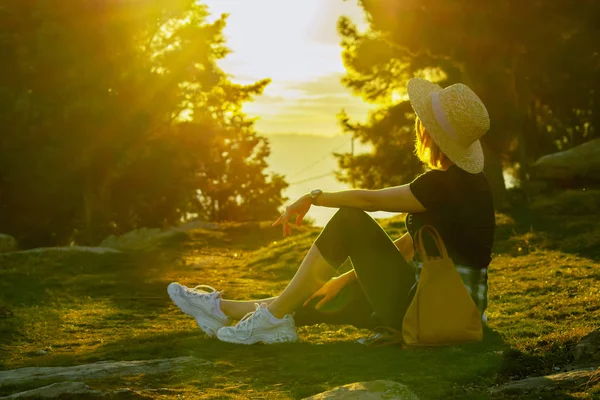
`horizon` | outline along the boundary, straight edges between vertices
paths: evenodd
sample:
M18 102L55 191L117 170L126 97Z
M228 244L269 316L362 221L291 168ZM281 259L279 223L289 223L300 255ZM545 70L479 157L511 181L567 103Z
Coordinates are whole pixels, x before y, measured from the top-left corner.
M353 94L340 81L345 72L341 54L340 38L336 28L338 19L342 16L348 16L361 30L367 26L363 10L356 3L334 0L243 0L206 0L212 21L224 13L229 14L224 32L227 47L233 51L218 63L235 83L249 84L265 78L272 79L263 94L253 101L244 104L243 109L250 117L257 118L255 125L257 132L266 136L293 133L326 136L335 136L341 133L336 116L343 108L355 120L363 120L372 106ZM271 9L272 13L263 13L264 9ZM272 18L273 13L277 14L281 18Z
M277 134L268 136L272 152L267 159L269 166L268 170L285 176L285 180L291 185L283 192L289 199L286 204L316 188L326 191L335 191L351 189L350 185L337 181L334 175L337 165L333 152L350 151L350 137L345 135L329 136L284 134ZM312 207L307 216L314 220L315 226L324 226L335 213L337 209L321 207ZM385 218L397 215L397 213L375 212L368 213L376 218ZM356 142L355 151L360 153L368 150L368 146ZM309 156L305 154L310 150Z
M272 152L268 159L269 170L285 176L290 186L283 192L290 202L314 188L330 191L351 189L350 185L336 181L334 174L337 164L332 151L350 143L351 137L343 135L336 116L343 108L354 121L364 120L372 106L353 94L340 81L345 72L341 54L340 38L337 32L337 22L341 16L348 16L361 30L367 27L364 12L356 3L333 0L223 0L207 0L206 4L213 20L225 12L229 14L224 32L231 53L218 64L236 83L249 84L265 78L273 79L262 95L243 105L244 112L256 119L255 126L257 132L270 140ZM336 210L316 207L307 214L319 226L324 226ZM301 151L309 153L305 162L296 155L299 141L312 138L313 142ZM283 17L275 19L260 10L267 9ZM296 140L294 144L286 145L279 140ZM357 151L365 151L366 146L357 144ZM323 149L319 148L321 143L331 143ZM380 217L388 214L373 213Z

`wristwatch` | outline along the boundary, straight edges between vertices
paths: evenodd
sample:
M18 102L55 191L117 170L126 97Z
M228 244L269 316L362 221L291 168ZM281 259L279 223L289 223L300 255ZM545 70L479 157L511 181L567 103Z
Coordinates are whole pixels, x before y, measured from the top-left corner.
M315 204L317 199L323 192L321 189L315 189L310 192L311 204Z

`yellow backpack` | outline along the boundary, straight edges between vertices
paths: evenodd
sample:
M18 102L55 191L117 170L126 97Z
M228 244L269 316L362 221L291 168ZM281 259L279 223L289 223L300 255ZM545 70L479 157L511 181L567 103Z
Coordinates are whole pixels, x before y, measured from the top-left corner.
M481 314L463 282L452 260L448 255L445 245L439 233L434 227L428 225L423 227L418 231L416 245L423 264L415 295L403 319L402 336L403 342L409 346L437 346L479 341L483 340L483 330ZM431 257L426 253L423 236L427 232L435 243L441 257Z

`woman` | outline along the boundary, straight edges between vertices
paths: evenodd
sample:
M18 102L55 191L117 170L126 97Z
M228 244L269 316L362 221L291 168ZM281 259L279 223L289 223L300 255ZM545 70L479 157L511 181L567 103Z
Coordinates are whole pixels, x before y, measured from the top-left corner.
M194 317L203 331L224 341L243 344L292 342L298 339L295 326L323 322L354 325L369 328L382 325L400 329L419 271L418 254L415 258L413 240L418 229L425 224L433 225L440 232L469 292L483 315L487 301L487 267L490 261L494 230L494 212L489 184L483 172L483 153L479 139L489 128L489 118L486 108L474 92L461 83L444 89L423 79L415 78L409 81L407 89L410 101L416 114L416 154L431 169L409 184L377 190L351 190L327 193L317 189L290 204L274 225L282 225L284 237L291 233L290 220L294 215L298 225L312 205L339 208L311 247L292 280L279 296L263 300L235 301L221 299L221 293L213 290L191 289L176 283L169 285L168 292L175 303L186 313ZM408 212L406 220L407 233L394 242L365 211ZM349 257L354 268L346 274L333 278L337 269ZM333 299L348 298L347 303L335 310L326 310ZM235 325L229 326L232 320L241 320Z

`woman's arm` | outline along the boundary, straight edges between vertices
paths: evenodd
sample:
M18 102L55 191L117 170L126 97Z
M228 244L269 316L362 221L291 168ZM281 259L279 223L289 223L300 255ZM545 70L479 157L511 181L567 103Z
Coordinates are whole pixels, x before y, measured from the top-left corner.
M349 207L361 209L367 211L408 212L416 213L426 211L425 207L418 201L412 193L409 185L393 187L377 190L350 190L334 192L324 192L319 195L314 202L315 205L334 208ZM285 237L292 233L289 224L289 219L296 214L296 224L300 225L302 220L310 208L312 199L310 195L304 195L287 207L285 211L275 222L272 226L277 226L281 224L283 228L283 236Z
M326 207L338 208L343 207L351 207L369 211L406 212L418 213L426 211L423 205L416 199L411 190L409 184L377 190L351 190L335 192L323 192L316 200L315 205Z

